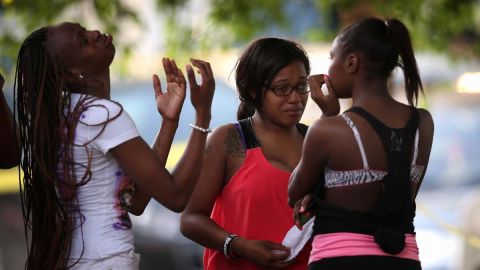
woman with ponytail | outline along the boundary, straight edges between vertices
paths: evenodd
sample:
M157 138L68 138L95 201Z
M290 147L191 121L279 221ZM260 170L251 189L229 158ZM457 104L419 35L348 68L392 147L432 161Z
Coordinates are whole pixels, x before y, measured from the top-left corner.
M352 98L353 106L338 116L319 119L312 126L306 136L300 162L292 174L288 188L289 202L295 211L295 218L298 225L302 217L315 215L313 231L314 238L309 263L309 269L421 269L413 221L415 214L415 198L421 185L428 163L432 143L434 126L432 118L428 111L416 108L417 96L423 89L408 30L402 22L396 19L383 20L376 18L367 18L348 27L335 38L331 51L331 64L327 75L315 75L309 78L311 92L323 97L320 88L326 78L330 78L330 98ZM397 66L403 70L407 105L392 98L388 88L388 80Z
M309 91L307 78L310 72L310 64L306 53L300 44L288 40L276 38L261 38L252 42L243 52L236 65L236 83L240 101L237 114L238 122L219 127L208 137L203 169L191 200L181 217L181 231L185 236L206 247L204 258L204 266L206 270L263 269L267 267L286 267L286 269L306 269L309 247L304 250L294 262L284 262L289 255L289 249L280 244L287 231L293 226L292 212L287 203L287 184L291 171L298 163L307 126L299 123L307 101Z
M202 77L202 85L196 83L192 67L188 64L187 69L191 91L191 100L196 112L196 121L185 153L171 174L164 167L178 123L180 113L185 97L186 83L182 72L173 60L163 59L167 85L166 91L162 91L158 76L154 75L153 82L157 107L162 119L159 134L152 148L140 137L133 121L119 103L110 99L110 75L109 68L115 53L112 37L99 31L90 31L75 23L64 23L45 27L35 31L26 38L19 51L16 72L16 107L20 131L22 182L21 195L27 240L29 248L26 269L33 270L58 269L138 269L138 255L134 253L132 226L128 213L140 215L152 197L173 211L183 211L200 172L210 118L211 106L214 90L214 80L209 64L199 60L192 60L192 64L199 69Z

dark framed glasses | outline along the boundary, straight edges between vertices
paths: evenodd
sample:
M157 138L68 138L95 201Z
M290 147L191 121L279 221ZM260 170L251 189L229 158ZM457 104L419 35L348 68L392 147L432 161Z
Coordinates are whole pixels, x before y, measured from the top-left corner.
M275 95L280 96L287 96L291 94L294 90L299 94L305 94L311 91L307 80L305 83L302 83L295 86L284 84L286 85L265 85L266 88L272 91Z

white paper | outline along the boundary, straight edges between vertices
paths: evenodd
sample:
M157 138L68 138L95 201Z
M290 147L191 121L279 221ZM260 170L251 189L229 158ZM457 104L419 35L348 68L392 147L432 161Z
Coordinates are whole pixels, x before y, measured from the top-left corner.
M290 248L290 256L284 261L289 261L295 258L298 254L303 248L310 238L312 234L314 221L315 217L311 217L304 225L302 230L300 230L294 225L287 233L281 244Z

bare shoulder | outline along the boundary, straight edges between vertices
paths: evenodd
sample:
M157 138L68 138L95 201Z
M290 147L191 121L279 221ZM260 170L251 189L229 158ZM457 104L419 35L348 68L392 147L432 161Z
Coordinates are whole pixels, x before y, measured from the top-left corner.
M433 142L434 130L434 124L432 116L429 111L428 111L424 109L418 109L419 113L419 125L420 141L423 145L427 147L426 152L426 153L430 153L430 150Z
M345 126L345 122L341 116L335 116L331 117L327 117L316 120L309 129L309 132L316 134L328 135L336 133L337 131Z
M424 128L425 130L430 131L433 133L434 125L434 123L433 118L431 114L428 110L420 108L421 109L418 109L420 121L420 126Z
M318 145L325 144L329 144L333 138L334 141L336 137L342 133L342 131L345 127L345 122L341 116L335 116L329 117L319 119L314 122L308 130L307 135L307 140Z
M213 151L216 153L222 153L228 156L237 157L245 157L244 143L242 138L234 124L227 124L219 127L215 129L209 137L207 141L206 152L207 154Z

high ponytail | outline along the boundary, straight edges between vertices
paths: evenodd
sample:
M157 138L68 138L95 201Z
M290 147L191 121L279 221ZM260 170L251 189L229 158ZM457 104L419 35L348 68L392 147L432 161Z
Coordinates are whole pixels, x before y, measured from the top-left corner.
M403 69L405 81L405 90L407 99L410 105L416 105L419 91L423 92L423 88L413 50L408 30L402 22L396 19L383 20L371 17L352 24L340 33L339 38L342 45L342 53L345 55L352 52L356 52L364 56L366 60L365 67L367 74L370 78L377 77L387 78L391 76L393 70L397 65Z
M411 105L417 104L419 91L423 94L423 87L419 73L418 68L413 49L409 32L405 25L400 21L396 19L388 19L386 22L391 39L392 44L396 45L398 50L401 61L399 61L399 65L403 70L405 82L405 90L408 102Z

